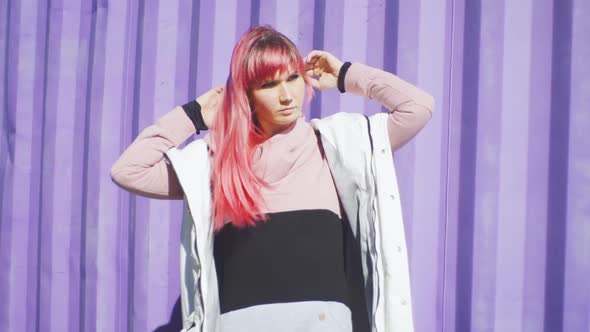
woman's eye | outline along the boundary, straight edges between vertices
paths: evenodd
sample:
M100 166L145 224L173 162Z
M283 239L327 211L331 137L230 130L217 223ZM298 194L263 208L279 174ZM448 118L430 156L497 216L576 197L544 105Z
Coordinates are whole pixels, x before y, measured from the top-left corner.
M290 81L295 80L299 77L299 74L294 74L290 76L289 79Z
M274 86L275 84L276 86L276 81L270 81L262 84L262 88L269 88Z

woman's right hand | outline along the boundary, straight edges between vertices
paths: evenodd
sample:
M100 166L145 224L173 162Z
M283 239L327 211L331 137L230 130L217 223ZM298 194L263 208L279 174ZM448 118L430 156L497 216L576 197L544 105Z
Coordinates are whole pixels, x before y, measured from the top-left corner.
M212 129L217 112L221 106L224 94L224 86L218 86L208 91L202 95L195 100L200 104L201 108L201 113L206 126L210 129Z

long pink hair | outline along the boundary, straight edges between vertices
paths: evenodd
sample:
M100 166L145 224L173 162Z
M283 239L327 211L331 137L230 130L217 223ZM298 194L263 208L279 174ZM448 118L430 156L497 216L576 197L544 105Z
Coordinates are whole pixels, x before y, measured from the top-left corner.
M290 68L298 71L305 81L306 89L306 105L312 99L313 91L308 78L305 74L305 65L301 55L292 41L268 25L252 26L238 41L232 53L229 75L226 84L224 97L215 119L214 128L211 132L212 143L215 148L212 157L212 184L214 229L219 231L227 219L236 227L255 226L256 221L267 221L264 200L260 189L267 184L253 173L252 161L255 149L264 139L255 115L251 108L249 94L254 84L273 78L277 72L281 74L288 72Z

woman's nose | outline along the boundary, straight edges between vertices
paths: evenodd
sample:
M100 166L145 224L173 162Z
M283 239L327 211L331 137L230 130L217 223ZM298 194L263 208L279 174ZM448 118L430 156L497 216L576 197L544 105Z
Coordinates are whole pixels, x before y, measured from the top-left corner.
M285 82L284 82L280 84L280 89L279 94L280 92L279 98L281 103L287 103L287 104L291 102L293 98L292 95L292 93L289 88Z

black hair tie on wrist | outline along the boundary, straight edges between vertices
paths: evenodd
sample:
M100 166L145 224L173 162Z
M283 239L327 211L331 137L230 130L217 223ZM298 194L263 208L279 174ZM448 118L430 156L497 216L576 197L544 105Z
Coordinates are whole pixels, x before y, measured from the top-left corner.
M205 123L201 111L201 105L195 100L194 100L186 104L182 105L182 107L185 112L190 119L194 126L196 131L197 136L201 130L209 130Z
M338 79L337 84L338 90L342 93L346 92L345 91L345 83L344 85L345 77L346 73L351 64L350 62L345 62L341 67L338 75Z

